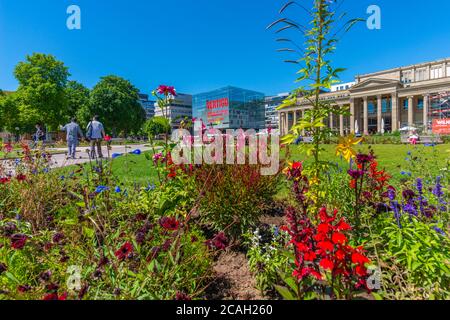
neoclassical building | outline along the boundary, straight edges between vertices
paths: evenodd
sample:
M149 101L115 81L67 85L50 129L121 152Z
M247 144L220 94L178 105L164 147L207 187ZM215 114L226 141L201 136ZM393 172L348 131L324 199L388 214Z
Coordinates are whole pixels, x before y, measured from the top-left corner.
M337 106L348 106L351 116L337 116L330 114L327 125L342 135L352 132L358 132L366 135L376 133L396 131L406 126L411 126L422 129L426 133L430 133L432 119L450 117L450 58L442 60L429 62L356 76L355 82L334 86L331 91L321 94L321 99L330 101ZM286 134L295 122L302 117L304 111L312 107L305 99L299 98L297 104L289 108L279 110L280 128L282 134Z

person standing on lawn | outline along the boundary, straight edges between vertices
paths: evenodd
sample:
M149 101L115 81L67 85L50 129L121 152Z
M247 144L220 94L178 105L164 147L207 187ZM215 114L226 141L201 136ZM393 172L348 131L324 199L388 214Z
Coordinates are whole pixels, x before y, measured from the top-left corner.
M102 141L106 135L105 132L103 124L99 122L99 118L98 116L94 116L92 121L88 124L87 128L87 132L86 136L90 141L90 155L91 159L94 159L96 154L95 149L96 146L97 148L97 154L98 158L103 158L102 149Z
M37 123L35 127L36 129L36 131L34 135L33 136L34 144L33 149L35 149L40 145L41 148L43 148L45 137L45 133L43 129L43 126L39 123Z
M79 141L79 138L83 139L84 137L82 131L80 127L77 123L75 118L72 118L70 123L67 124L61 128L61 130L66 132L67 141L68 147L68 156L67 158L75 159L76 157L76 149L78 145Z

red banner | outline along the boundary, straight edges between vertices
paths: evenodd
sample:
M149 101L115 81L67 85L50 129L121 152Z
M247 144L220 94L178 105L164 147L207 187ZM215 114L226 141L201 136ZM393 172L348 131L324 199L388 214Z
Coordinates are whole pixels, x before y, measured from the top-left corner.
M448 135L450 134L450 118L446 118L448 119L434 119L433 122L432 128L433 134L437 134Z

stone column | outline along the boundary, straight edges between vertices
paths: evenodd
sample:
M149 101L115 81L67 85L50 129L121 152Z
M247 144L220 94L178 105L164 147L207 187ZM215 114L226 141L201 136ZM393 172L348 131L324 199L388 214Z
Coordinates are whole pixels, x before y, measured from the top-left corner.
M377 129L378 133L381 133L382 131L382 97L383 96L379 95L377 97Z
M344 115L341 114L339 118L340 128L340 135L343 136L345 135L344 130Z
M329 127L332 131L334 127L333 128L334 117L333 113L330 113L329 120Z
M305 116L305 110L303 110L305 109L301 110L301 114L303 120ZM304 136L306 132L305 133L305 129L302 130L302 135Z
M415 97L411 96L409 97L408 98L408 125L410 126L414 126L414 98Z
M283 113L281 112L278 113L278 118L279 128L280 134L283 134Z
M398 123L399 119L398 118L398 106L399 102L398 99L398 95L396 92L392 94L391 101L392 108L391 106L391 123L392 131L394 132L399 130Z
M423 117L424 129L426 134L430 133L430 131L428 127L428 118L429 100L429 95L424 95L423 98Z
M293 124L294 126L297 122L297 111L295 110L294 113Z
M351 98L350 101L350 129L351 133L355 133L355 102L354 98Z
M363 129L364 135L368 135L369 134L369 130L368 125L369 125L368 112L368 97L364 97L363 100L363 114L364 120L363 118L364 127Z

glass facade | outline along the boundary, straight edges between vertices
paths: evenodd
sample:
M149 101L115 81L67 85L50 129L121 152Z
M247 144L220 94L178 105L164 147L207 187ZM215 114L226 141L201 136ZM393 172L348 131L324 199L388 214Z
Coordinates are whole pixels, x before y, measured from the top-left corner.
M265 111L264 94L249 90L233 87L227 87L216 90L200 94L193 96L193 118L202 119L205 124L212 125L218 129L253 129L257 130L265 128Z

